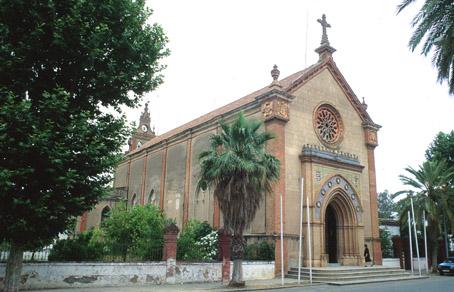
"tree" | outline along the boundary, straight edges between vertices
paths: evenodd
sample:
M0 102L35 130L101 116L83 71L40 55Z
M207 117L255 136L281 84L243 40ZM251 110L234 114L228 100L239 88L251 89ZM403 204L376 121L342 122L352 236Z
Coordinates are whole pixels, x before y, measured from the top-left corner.
M447 79L449 87L449 93L454 95L454 6L451 0L426 0L420 10L412 20L412 26L416 28L408 43L410 48L413 52L419 44L425 39L421 53L426 56L433 50L434 54L431 61L438 71L438 81L441 83ZM398 13L399 13L416 0L404 0L398 7Z
M160 26L145 24L152 12L144 7L144 1L121 0L101 1L72 0L68 1L14 1L2 0L0 6L0 146L0 241L9 241L11 248L6 270L5 291L18 291L23 249L33 249L48 243L66 228L78 216L89 209L110 190L107 185L111 178L111 173L119 160L128 132L120 106L137 106L142 94L153 89L162 82L160 59L167 55L166 38Z
M243 231L250 225L263 198L265 192L270 192L272 184L279 176L279 160L265 151L265 143L274 137L271 133L261 131L262 122L252 119L246 119L241 112L231 125L221 121L222 132L211 137L210 149L201 153L199 157L201 165L201 169L197 187L197 191L204 190L209 187L214 189L214 195L217 199L221 210L223 214L224 228L233 234L232 246L232 257L234 264L232 278L229 286L244 286L241 264L244 253L244 246Z
M438 133L434 140L426 151L426 158L429 160L446 160L449 167L454 167L454 130L449 133L445 133L441 132Z
M389 231L385 229L381 229L380 227L379 232L381 244L382 253L384 258L389 258L393 257L393 248L391 239L391 235Z
M379 193L378 196L378 210L379 218L390 219L394 218L393 217L393 213L395 212L395 204L392 198L390 193L386 190L384 191Z
M57 240L53 245L48 257L48 261L96 261L103 260L105 253L105 244L103 240L103 231L99 229L90 229L75 235L69 238Z
M156 253L156 250L162 250L164 237L164 215L160 209L153 205L137 206L127 209L125 204L113 209L110 217L104 221L102 228L105 234L106 242L111 254L121 256L122 260L126 261L128 256L141 259L152 259Z
M409 220L407 214L410 209L410 198L413 198L415 218L419 218L416 223L421 224L422 213L425 211L428 222L428 239L432 244L431 257L432 255L432 269L436 270L437 266L438 246L443 222L443 218L448 218L451 227L454 227L454 191L449 183L454 177L454 168L448 168L446 161L425 161L417 170L410 167L405 169L410 176L400 175L400 178L403 184L412 188L412 189L399 192L394 195L394 197L404 194L408 195L399 201L400 219L402 225Z

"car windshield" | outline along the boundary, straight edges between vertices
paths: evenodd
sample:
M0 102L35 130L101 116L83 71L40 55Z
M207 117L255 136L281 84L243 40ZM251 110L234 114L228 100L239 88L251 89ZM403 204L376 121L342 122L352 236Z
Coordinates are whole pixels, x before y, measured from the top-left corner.
M454 259L447 259L443 262L448 263L454 263Z

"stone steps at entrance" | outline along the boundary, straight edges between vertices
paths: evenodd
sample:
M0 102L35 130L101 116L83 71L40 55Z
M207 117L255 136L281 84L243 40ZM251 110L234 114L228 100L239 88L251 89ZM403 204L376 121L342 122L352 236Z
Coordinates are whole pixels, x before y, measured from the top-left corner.
M351 269L339 269L329 269L328 270L324 269L323 270L315 269L312 270L313 275L316 275L322 277L340 276L361 275L369 275L382 274L387 273L385 274L403 273L401 272L407 273L403 270L398 268L367 268L357 269L359 268ZM289 270L289 274L298 274L298 268L292 268ZM302 275L306 274L309 275L309 269L303 267L301 270Z
M386 267L349 267L341 266L339 267L313 268L312 275L313 282L326 283L336 285L342 285L357 284L375 282L379 282L403 280L419 279L421 277L415 277L409 272L402 269ZM289 278L298 278L298 268L291 268L286 276ZM309 268L301 268L301 278L305 280L309 279Z
M345 281L331 282L328 284L333 285L341 286L346 285L353 285L362 284L373 283L384 282L399 281L414 280L428 278L428 276L424 276L418 277L420 276L415 276L409 275L411 276L399 277L395 277L376 279L365 280L349 281Z

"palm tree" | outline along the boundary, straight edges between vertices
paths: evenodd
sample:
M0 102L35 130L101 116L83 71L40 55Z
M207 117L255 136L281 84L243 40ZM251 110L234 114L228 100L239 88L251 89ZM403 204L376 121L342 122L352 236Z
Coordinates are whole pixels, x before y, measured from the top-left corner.
M222 132L211 137L209 150L201 153L199 157L201 165L201 170L197 187L197 191L204 190L209 187L214 189L214 195L218 200L220 209L223 214L224 228L233 235L232 246L232 258L234 263L232 277L229 286L244 286L242 275L242 260L244 253L244 244L243 233L253 220L265 193L272 191L272 183L278 179L280 164L279 160L265 151L266 142L273 138L272 134L259 130L264 123L253 119L246 119L241 112L231 125L221 121Z
M452 0L426 0L424 4L412 21L412 26L416 28L409 42L409 48L413 51L423 39L425 39L421 53L426 56L433 48L434 52L432 60L433 65L437 67L438 71L438 81L441 82L448 80L450 94L454 94L454 5ZM415 0L404 0L398 7L398 14Z
M421 218L424 210L428 221L428 238L432 245L431 251L432 261L432 270L436 269L437 265L438 247L438 241L440 238L444 217L448 220L451 227L454 227L454 191L450 183L454 178L454 168L448 168L445 161L432 160L424 162L417 170L410 167L404 168L411 176L399 175L400 179L404 185L411 187L413 189L399 192L393 195L396 197L402 194L406 194L408 196L399 201L399 205L401 222L405 222L408 220L407 215L407 211L411 209L410 202L410 198L413 198L415 213L415 218Z

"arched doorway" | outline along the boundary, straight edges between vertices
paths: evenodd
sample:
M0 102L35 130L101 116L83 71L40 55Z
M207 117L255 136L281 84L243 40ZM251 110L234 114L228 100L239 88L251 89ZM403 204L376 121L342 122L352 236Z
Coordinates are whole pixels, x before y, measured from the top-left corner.
M332 206L330 205L326 208L325 223L325 237L326 241L325 248L325 252L328 256L328 263L338 263L337 254L337 234L336 223L335 212Z
M339 175L335 175L327 180L322 185L316 197L314 215L316 221L320 222L320 227L319 232L321 245L318 254L313 255L320 256L319 265L323 266L328 264L337 263L341 265L361 265L363 260L360 254L360 248L364 241L364 237L362 221L362 210L360 198L351 184L343 177Z
M359 256L358 241L358 235L357 231L358 223L356 213L348 196L344 191L337 189L328 195L328 201L325 209L324 220L325 238L324 242L325 246L325 256L327 264L336 263L343 265L348 265L357 264Z

